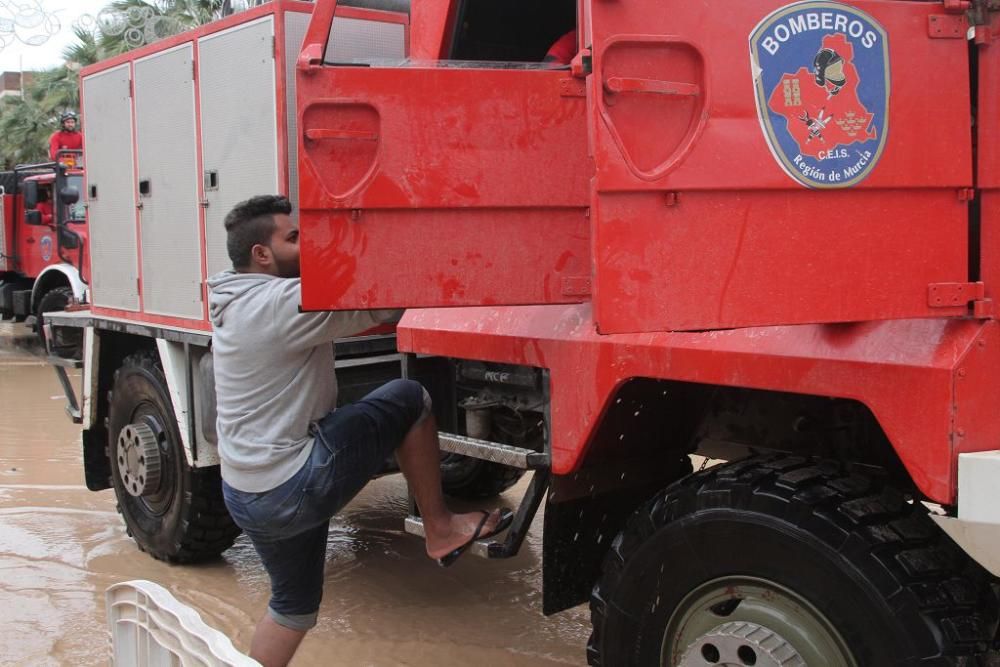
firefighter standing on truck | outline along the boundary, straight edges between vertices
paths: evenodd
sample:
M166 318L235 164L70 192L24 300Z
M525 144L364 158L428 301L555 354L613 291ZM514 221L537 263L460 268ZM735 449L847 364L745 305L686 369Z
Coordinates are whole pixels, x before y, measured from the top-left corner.
M54 161L56 160L60 151L65 150L82 150L83 146L82 134L77 130L77 114L72 111L65 111L60 117L60 129L55 132L50 136L49 145L49 158Z

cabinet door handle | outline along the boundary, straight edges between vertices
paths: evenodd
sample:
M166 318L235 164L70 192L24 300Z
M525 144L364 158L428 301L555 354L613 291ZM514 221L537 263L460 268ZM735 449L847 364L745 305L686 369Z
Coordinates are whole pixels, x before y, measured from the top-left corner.
M642 94L654 94L676 96L688 96L695 97L701 94L700 86L696 84L640 78L624 77L610 77L605 84L606 91L613 94L637 93Z
M321 140L339 140L378 141L378 134L368 131L328 129L319 128L305 130L305 139L314 141Z

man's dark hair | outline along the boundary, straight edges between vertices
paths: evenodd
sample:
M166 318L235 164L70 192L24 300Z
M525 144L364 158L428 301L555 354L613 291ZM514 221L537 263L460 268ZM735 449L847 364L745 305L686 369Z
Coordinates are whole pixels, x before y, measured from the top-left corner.
M244 269L250 266L252 247L257 244L268 245L276 226L274 219L275 214L290 214L292 210L291 202L285 197L280 195L263 195L253 197L237 204L225 217L224 224L227 234L227 251L235 269Z

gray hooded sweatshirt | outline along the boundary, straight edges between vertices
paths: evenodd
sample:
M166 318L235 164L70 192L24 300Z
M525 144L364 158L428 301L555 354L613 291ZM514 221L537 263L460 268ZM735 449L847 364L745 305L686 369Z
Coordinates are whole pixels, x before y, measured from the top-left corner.
M292 477L310 456L314 441L308 426L335 408L337 397L333 340L355 335L397 315L400 311L368 311L300 313L300 280L229 271L210 277L210 315L213 326L213 357L218 411L217 426L222 477L232 487L245 492L261 492L273 489Z

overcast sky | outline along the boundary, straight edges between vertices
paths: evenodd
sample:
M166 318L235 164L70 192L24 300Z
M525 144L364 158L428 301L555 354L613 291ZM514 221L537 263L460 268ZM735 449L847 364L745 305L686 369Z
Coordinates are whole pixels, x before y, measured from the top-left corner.
M95 16L112 0L0 0L0 71L18 71L22 66L26 70L39 70L62 64L61 52L74 40L72 25L85 15ZM55 18L59 25L58 31L54 31L55 22L37 23L43 14ZM15 23L16 39L10 35L11 20ZM28 13L17 17L18 6L23 11L28 8ZM39 45L24 43L45 40Z

